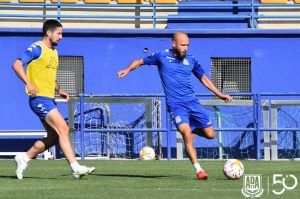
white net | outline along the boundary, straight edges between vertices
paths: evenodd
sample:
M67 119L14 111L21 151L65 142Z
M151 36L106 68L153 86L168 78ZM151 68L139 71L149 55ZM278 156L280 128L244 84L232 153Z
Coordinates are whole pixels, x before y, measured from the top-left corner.
M198 154L198 158L205 159L214 159L243 158L256 158L256 136L255 132L251 131L237 131L233 130L231 131L222 131L216 132L216 138L212 140L208 140L204 138L196 136L195 142L194 143ZM203 101L201 102L204 107L209 115L213 123L215 128L230 128L234 129L241 128L253 128L253 108L252 101L246 100L244 102L235 104L228 105L223 103L219 101L213 100L214 101L207 102Z
M92 97L90 102L84 102L84 124L86 129L118 129L118 132L84 132L84 152L85 156L90 156L102 158L138 158L140 150L145 146L152 146L156 152L157 157L159 157L161 152L160 145L160 136L158 132L129 132L125 129L160 128L160 101L156 98L137 99L133 100L126 98L122 98L107 100L110 102L104 103L102 102L101 98L96 97ZM80 124L80 105L78 102L74 102L74 146L76 155L81 156L81 147Z
M212 140L197 137L195 141L195 145L197 148L198 157L201 158L226 159L230 158L247 159L255 159L257 156L257 131L246 130L244 131L226 131L216 132L216 139ZM239 103L229 105L223 105L217 102L202 102L205 108L212 120L215 127L224 128L254 128L254 123L255 117L253 111L253 104L251 100L244 100ZM284 101L262 100L262 106L260 118L256 118L260 121L260 128L299 128L300 116L300 101L286 100ZM260 154L262 159L283 159L300 158L300 135L299 130L281 131L271 131L269 132L270 139L268 143L264 143L264 133L268 133L267 131L261 131L261 139L259 142L261 143ZM266 157L265 152L270 153L270 157Z
M299 158L300 156L300 132L295 130L296 131L278 131L277 138L278 158L280 159L284 159ZM277 127L280 128L299 128L300 120L300 104L296 105L279 105L272 108L276 108L277 115L275 118L277 117Z
M125 129L162 128L162 115L165 115L165 109L162 111L160 98L108 98L105 100L95 97L85 99L84 110L84 125L86 129L117 129L117 132L88 132L84 133L84 152L85 156L89 156L103 158L138 158L140 150L145 146L149 146L153 147L158 158L166 157L167 150L165 133L159 132L129 132ZM242 159L255 159L257 156L257 131L252 131L255 119L259 120L260 128L299 128L300 114L300 101L291 105L289 101L274 103L265 99L261 102L262 106L260 118L256 118L252 100L237 100L233 103L227 104L217 100L200 101L214 123L215 128L232 128L232 130L222 131L216 131L216 138L212 140L208 140L197 136L194 142L199 159L227 159L231 158ZM266 158L279 159L296 158L300 158L300 136L299 131L261 131L261 145L260 154L262 159ZM70 124L74 129L74 142L76 155L81 156L80 119L80 107L79 107L78 99L73 102L72 118L75 120ZM270 133L269 149L268 147L264 135ZM172 158L175 158L174 147L172 143ZM183 149L184 158L188 158ZM238 128L242 128L245 130L233 130ZM172 137L175 137L175 133L172 133Z

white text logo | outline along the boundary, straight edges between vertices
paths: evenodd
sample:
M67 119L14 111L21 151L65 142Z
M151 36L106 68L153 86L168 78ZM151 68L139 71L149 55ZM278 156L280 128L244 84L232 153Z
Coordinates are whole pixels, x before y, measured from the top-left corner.
M291 190L295 189L298 183L297 178L292 174L287 175L284 177L283 178L283 174L273 174L273 185L280 184L278 185L282 185L282 189L280 190L274 190L273 188L272 192L277 195L281 195L282 194L287 190ZM291 178L293 182L290 186L286 184L286 179L289 179L287 178Z

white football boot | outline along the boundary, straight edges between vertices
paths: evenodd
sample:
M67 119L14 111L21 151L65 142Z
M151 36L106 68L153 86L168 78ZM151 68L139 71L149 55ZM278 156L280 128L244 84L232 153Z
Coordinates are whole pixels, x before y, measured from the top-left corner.
M84 176L92 173L95 169L95 167L80 166L78 170L73 172L73 176L77 179L79 179Z
M24 161L22 157L23 154L19 154L15 156L14 160L16 164L17 169L16 170L16 174L18 179L23 179L23 173L24 171L27 167L28 166L28 162Z

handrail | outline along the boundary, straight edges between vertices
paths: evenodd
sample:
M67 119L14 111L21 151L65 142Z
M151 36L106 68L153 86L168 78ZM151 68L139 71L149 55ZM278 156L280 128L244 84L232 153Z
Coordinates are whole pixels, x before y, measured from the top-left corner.
M300 19L300 15L260 15L256 13L256 9L260 7L299 7L300 9L300 4L264 4L258 3L254 0L250 2L230 3L203 3L181 4L159 4L155 3L155 0L151 3L137 4L82 4L84 3L70 4L62 3L58 0L58 3L13 3L1 2L0 6L25 7L34 7L38 6L51 7L57 7L57 14L0 14L0 17L32 18L55 18L59 19L68 18L80 18L84 19L88 18L101 19L109 19L107 18L116 19L152 19L152 27L156 29L157 19L218 19L222 20L227 19L244 19L249 21L251 28L256 28L256 20L262 18L280 18L284 19L289 18L295 18ZM152 8L152 16L141 16L119 15L120 16L112 15L65 15L61 14L61 9L65 7L84 7L89 8L93 7L106 8L110 7L121 8L129 7L144 8ZM187 15L157 16L157 8L167 8L165 7L176 8L206 8L227 8L234 7L245 8L249 8L250 10L249 14L223 15Z

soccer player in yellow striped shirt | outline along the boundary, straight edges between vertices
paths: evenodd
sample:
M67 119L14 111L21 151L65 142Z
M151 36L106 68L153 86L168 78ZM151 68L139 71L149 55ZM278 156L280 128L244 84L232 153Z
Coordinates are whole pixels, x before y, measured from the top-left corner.
M29 97L30 108L40 119L47 132L47 137L35 142L33 146L25 153L15 156L15 160L17 167L16 174L18 179L23 179L23 172L26 168L30 159L43 152L59 142L61 149L69 163L75 178L79 178L85 175L92 173L95 169L95 167L88 167L80 165L75 159L69 138L69 129L67 124L61 114L58 110L54 98L56 92L68 101L70 95L62 90L57 83L56 78L57 70L59 65L58 60L58 54L55 48L62 38L62 26L60 22L56 20L47 20L43 25L43 35L42 40L34 43L24 52L20 58L16 59L13 65L13 69L20 79L25 83L26 91ZM25 73L24 66L28 66Z

